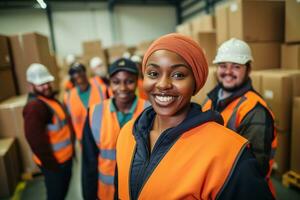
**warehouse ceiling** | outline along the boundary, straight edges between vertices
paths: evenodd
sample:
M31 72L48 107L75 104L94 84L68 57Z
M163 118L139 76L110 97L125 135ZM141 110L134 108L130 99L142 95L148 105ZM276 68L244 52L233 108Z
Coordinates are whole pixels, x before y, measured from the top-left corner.
M59 7L58 8L64 7L62 8L68 9L68 8L72 9L77 5L89 5L89 7L93 7L93 5L97 5L102 4L104 8L105 7L109 6L111 8L116 5L170 5L175 5L181 1L179 0L44 0L45 3L53 8ZM41 8L36 0L0 0L0 8L3 9L28 8Z

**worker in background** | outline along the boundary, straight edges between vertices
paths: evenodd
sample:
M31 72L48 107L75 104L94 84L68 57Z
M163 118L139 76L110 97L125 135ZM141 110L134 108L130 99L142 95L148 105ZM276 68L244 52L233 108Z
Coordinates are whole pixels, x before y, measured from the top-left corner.
M114 62L109 68L110 86L113 93L113 97L102 102L103 103L92 106L89 110L85 125L82 143L83 149L83 154L82 171L83 193L84 199L114 199L114 177L116 161L115 162L116 146L116 142L120 129L129 120L138 116L149 103L135 95L135 91L137 86L138 70L134 62L127 59L121 58Z
M143 81L142 64L142 59L141 57L137 55L133 55L131 58L132 61L135 62L138 68L139 72L138 85L137 90L137 94L140 98L147 99L148 99L147 95L146 94L144 91L143 86Z
M70 54L66 56L65 63L66 66L64 66L70 68L72 64L76 62L76 58L74 54ZM67 92L71 90L74 86L74 84L70 78L69 76L67 81L66 79L63 84L64 84L64 91Z
M210 92L208 94L203 106L204 111L211 109L220 113L224 120L226 127L238 133L242 136L249 140L254 154L259 164L260 170L269 182L270 188L275 195L270 178L275 151L277 144L276 134L274 124L274 120L273 115L267 104L253 88L249 75L251 71L251 66L253 60L250 47L243 41L232 38L222 44L219 48L213 63L218 65L217 72L218 85Z
M74 81L75 87L65 94L64 98L64 102L67 107L72 119L72 122L76 136L76 137L79 142L81 141L83 128L87 112L87 108L93 105L101 102L107 98L106 93L107 88L103 85L99 85L95 86L89 82L86 74L86 70L85 66L77 62L70 67L69 72L69 76Z
M68 116L64 108L54 97L51 84L54 80L54 78L49 72L45 66L40 64L34 63L27 70L26 74L28 83L30 84L30 91L27 104L25 106L23 111L25 134L27 140L34 154L34 160L41 170L45 178L45 182L47 193L47 199L52 200L64 200L68 189L71 175L73 148L71 137L72 131Z
M109 80L107 77L107 68L103 62L103 60L99 57L93 57L90 61L90 67L94 75L91 79L90 77L90 83L95 86L99 87L99 85L103 85L107 88L107 92L106 96L108 96L108 97L112 95L109 89Z
M161 37L152 43L146 52L143 60L144 88L152 105L144 110L136 120L129 121L122 129L118 138L116 151L117 169L117 178L118 198L123 200L130 199L224 199L232 200L239 199L247 200L260 199L273 199L266 182L259 172L256 160L248 147L248 141L234 132L222 126L222 118L218 113L213 111L201 112L201 107L197 104L191 102L191 97L197 93L205 84L208 73L208 64L202 49L192 38L179 34L172 33Z

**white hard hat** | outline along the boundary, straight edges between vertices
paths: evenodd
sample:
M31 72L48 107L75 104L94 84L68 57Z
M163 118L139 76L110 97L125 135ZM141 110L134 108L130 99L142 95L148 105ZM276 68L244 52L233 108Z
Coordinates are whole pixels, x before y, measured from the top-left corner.
M131 54L130 53L126 51L127 52L124 52L122 57L128 59L130 59Z
M72 64L76 61L76 58L74 54L70 54L66 56L66 62L68 66Z
M248 44L241 40L234 38L231 39L223 43L219 48L217 52L217 54L214 60L213 61L214 64L216 64L224 62L231 62L241 64L243 65L250 61L253 61L253 57L252 56L250 46L249 48Z
M136 63L141 63L142 62L142 58L141 57L137 55L133 55L131 58L132 61Z
M54 81L54 77L50 74L48 70L44 65L38 63L34 63L30 65L26 72L26 77L27 81L35 85L39 85L50 82Z
M90 67L93 69L99 66L103 65L103 62L101 58L99 57L93 57L90 61Z

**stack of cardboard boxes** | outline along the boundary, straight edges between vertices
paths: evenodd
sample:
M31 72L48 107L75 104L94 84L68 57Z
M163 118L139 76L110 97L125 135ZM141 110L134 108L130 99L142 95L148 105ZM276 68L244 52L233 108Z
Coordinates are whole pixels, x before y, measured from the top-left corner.
M270 0L266 1L258 0L234 0L216 6L215 12L216 46L212 58L215 56L216 48L225 41L233 37L246 41L251 48L254 59L252 66L251 78L254 87L264 98L272 110L275 116L275 121L278 137L278 147L275 159L275 169L281 175L290 169L299 173L300 169L299 159L296 159L297 152L300 152L299 145L300 131L299 123L295 123L299 112L299 98L294 98L300 95L300 27L297 19L300 19L300 3L296 0ZM213 31L213 20L211 20L211 27L203 25L203 22L209 23L208 17L201 17L177 27L177 31L191 36L197 40L197 35L200 44L207 51L213 52L204 41L212 41L202 30ZM201 104L205 98L205 94L212 89L217 82L216 80L215 69L210 68L208 80L204 88L192 99ZM199 39L201 34L204 39ZM211 48L212 42L208 42ZM208 55L208 60L211 60ZM198 21L202 19L202 22Z
M12 62L10 54L9 41L8 37L1 35L0 36L0 85L2 86L0 92L0 101L10 97L16 95L15 82L13 75L13 71Z
M51 54L47 37L37 33L28 33L25 34L6 37L4 36L0 36L0 79L2 87L0 93L0 150L3 150L2 155L0 152L1 161L4 162L0 164L1 171L0 169L1 184L0 195L5 194L9 195L13 191L20 176L20 173L31 173L39 171L32 159L32 152L25 138L22 112L27 100L27 95L19 96L14 96L17 94L26 94L28 93L26 77L26 71L29 65L33 63L43 63L56 78L54 85L57 90L59 81L58 76L58 70L55 57ZM7 139L12 137L16 139L12 142ZM2 187L2 181L6 181L5 187ZM14 145L18 145L15 149ZM19 154L21 158L17 158ZM12 151L15 153L8 153Z

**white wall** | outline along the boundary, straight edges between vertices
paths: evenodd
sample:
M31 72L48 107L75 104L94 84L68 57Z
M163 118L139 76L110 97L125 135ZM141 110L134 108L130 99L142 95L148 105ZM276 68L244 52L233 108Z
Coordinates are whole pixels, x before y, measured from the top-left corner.
M81 54L82 50L81 43L87 40L101 39L104 46L109 46L115 43L123 43L127 45L134 45L141 41L154 39L161 35L175 31L176 17L175 8L171 6L116 6L112 17L107 9L63 11L57 10L53 10L53 23L56 47L58 55L64 56L70 53ZM37 31L50 37L49 27L46 14L43 10L36 10L31 9L27 10L16 10L0 11L0 33L8 35L13 34Z

